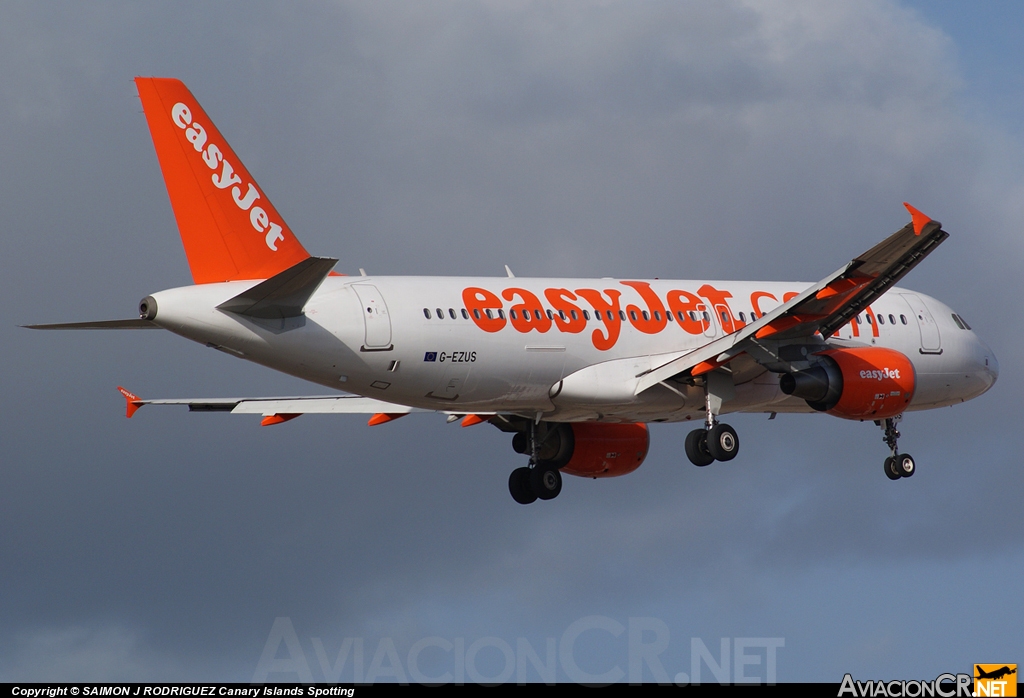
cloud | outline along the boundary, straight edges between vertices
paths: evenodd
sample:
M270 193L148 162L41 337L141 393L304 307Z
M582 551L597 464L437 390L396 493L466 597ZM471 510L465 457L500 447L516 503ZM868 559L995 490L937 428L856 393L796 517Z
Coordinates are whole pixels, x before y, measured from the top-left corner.
M584 615L664 617L677 637L789 636L790 681L816 675L839 628L898 619L908 630L886 641L919 646L915 668L950 653L928 603L881 603L869 580L912 580L934 603L1007 594L1000 574L978 575L977 568L1020 555L1021 526L1013 516L1021 438L1015 423L1021 359L1011 307L1020 260L1021 144L965 110L954 45L918 13L878 0L864 3L493 3L242 6L107 4L55 13L34 5L5 5L0 14L6 70L0 78L0 195L8 229L1 240L6 399L12 407L0 426L0 545L4 551L0 621L6 680L250 677L276 616L292 617L303 643L316 636L338 648L344 636L395 637L400 650L423 636L529 638L536 648ZM12 327L15 323L131 316L138 297L190 281L152 147L129 80L137 73L182 76L311 252L341 255L340 269L385 274L502 274L502 263L525 275L818 279L904 224L903 199L944 220L953 237L904 282L951 303L992 343L1004 369L998 386L973 404L906 417L903 443L921 465L914 480L891 483L881 475L882 446L875 426L810 416L735 416L744 451L731 463L697 471L682 456L683 426L656 427L649 462L621 481L570 480L556 502L519 507L505 493L506 474L519 463L504 435L485 427L463 430L423 416L368 430L358 419L309 417L267 430L241 418L146 409L127 423L115 384L149 397L312 393L320 390L161 333L39 335ZM867 650L887 640L866 632L853 642L868 671L892 661Z

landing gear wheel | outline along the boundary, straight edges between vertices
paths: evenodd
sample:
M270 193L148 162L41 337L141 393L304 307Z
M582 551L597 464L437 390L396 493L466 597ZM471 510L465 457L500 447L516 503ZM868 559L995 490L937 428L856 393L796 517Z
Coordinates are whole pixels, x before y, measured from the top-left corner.
M538 465L531 470L529 475L532 492L538 499L545 500L549 500L557 497L561 490L562 486L562 480L561 475L558 469L553 467L546 467Z
M516 502L524 505L532 503L538 498L534 493L530 483L531 470L526 467L521 467L512 471L509 478L509 488L511 496Z
M901 478L901 474L896 470L896 458L890 456L885 459L884 464L884 470L887 477L891 480L897 480Z
M517 432L512 439L512 447L515 452L521 454L527 454L530 450L530 443L529 438L524 432Z
M704 429L697 429L690 432L687 436L685 442L685 451L688 458L695 466L701 467L709 465L714 461L714 457L710 453L708 449L707 431Z
M916 471L916 465L914 460L909 454L900 454L895 457L895 460L894 470L898 472L900 477L907 478L911 477Z
M732 427L726 424L719 423L707 432L707 449L711 456L720 461L728 461L734 458L738 454L739 442L736 432Z

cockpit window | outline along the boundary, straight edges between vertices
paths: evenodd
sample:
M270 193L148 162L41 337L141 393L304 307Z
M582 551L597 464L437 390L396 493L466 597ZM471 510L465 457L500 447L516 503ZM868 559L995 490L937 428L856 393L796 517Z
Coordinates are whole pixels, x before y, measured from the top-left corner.
M970 330L971 328L960 316L956 314L952 314L952 318L957 325L961 329Z

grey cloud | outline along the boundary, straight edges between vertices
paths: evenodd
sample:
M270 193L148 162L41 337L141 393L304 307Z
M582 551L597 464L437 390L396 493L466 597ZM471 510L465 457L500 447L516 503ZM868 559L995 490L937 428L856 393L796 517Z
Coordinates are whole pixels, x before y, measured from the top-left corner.
M0 8L0 98L0 194L7 232L1 237L5 398L12 407L0 424L1 676L7 679L250 678L275 616L291 616L316 672L310 637L337 648L345 636L395 637L400 653L421 636L552 638L586 614L661 616L677 638L786 634L789 661L782 678L831 680L845 649L868 671L927 667L953 655L927 602L882 603L873 584L908 582L931 599L999 597L1007 589L998 572L979 576L977 568L1019 558L1021 526L1012 515L1021 482L1015 396L1020 387L1018 331L1008 322L1020 264L1021 144L961 108L962 84L948 37L891 3L560 4L76 5L57 11L28 3ZM377 273L500 274L506 261L517 273L721 278L818 279L904 223L903 199L944 220L954 236L905 282L949 301L992 343L1004 369L995 391L966 406L906 418L904 442L922 464L917 478L893 485L882 477L878 429L824 418L736 416L744 453L730 465L698 471L680 453L685 426L657 427L649 462L621 481L569 481L559 501L520 508L505 493L506 474L518 463L504 436L486 427L464 430L424 416L369 430L357 419L306 418L267 430L246 419L148 409L126 422L114 386L121 382L145 397L299 393L319 390L160 333L38 335L12 326L20 322L129 317L144 294L188 282L187 269L131 77L138 73L176 75L186 81L310 250ZM881 624L893 615L918 631L845 633L836 627ZM885 645L920 647L900 666ZM1013 631L999 630L1004 647L1013 649ZM989 647L972 635L961 648Z

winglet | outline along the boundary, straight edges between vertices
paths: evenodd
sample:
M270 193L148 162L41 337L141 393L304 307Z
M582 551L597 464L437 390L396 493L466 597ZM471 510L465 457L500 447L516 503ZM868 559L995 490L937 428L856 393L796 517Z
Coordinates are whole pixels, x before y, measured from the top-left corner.
M915 235L920 235L925 225L927 225L932 219L915 208L905 201L904 205L910 213L912 217L912 222Z
M126 398L126 417L130 419L134 414L143 404L141 398L122 387L118 385L117 389Z

